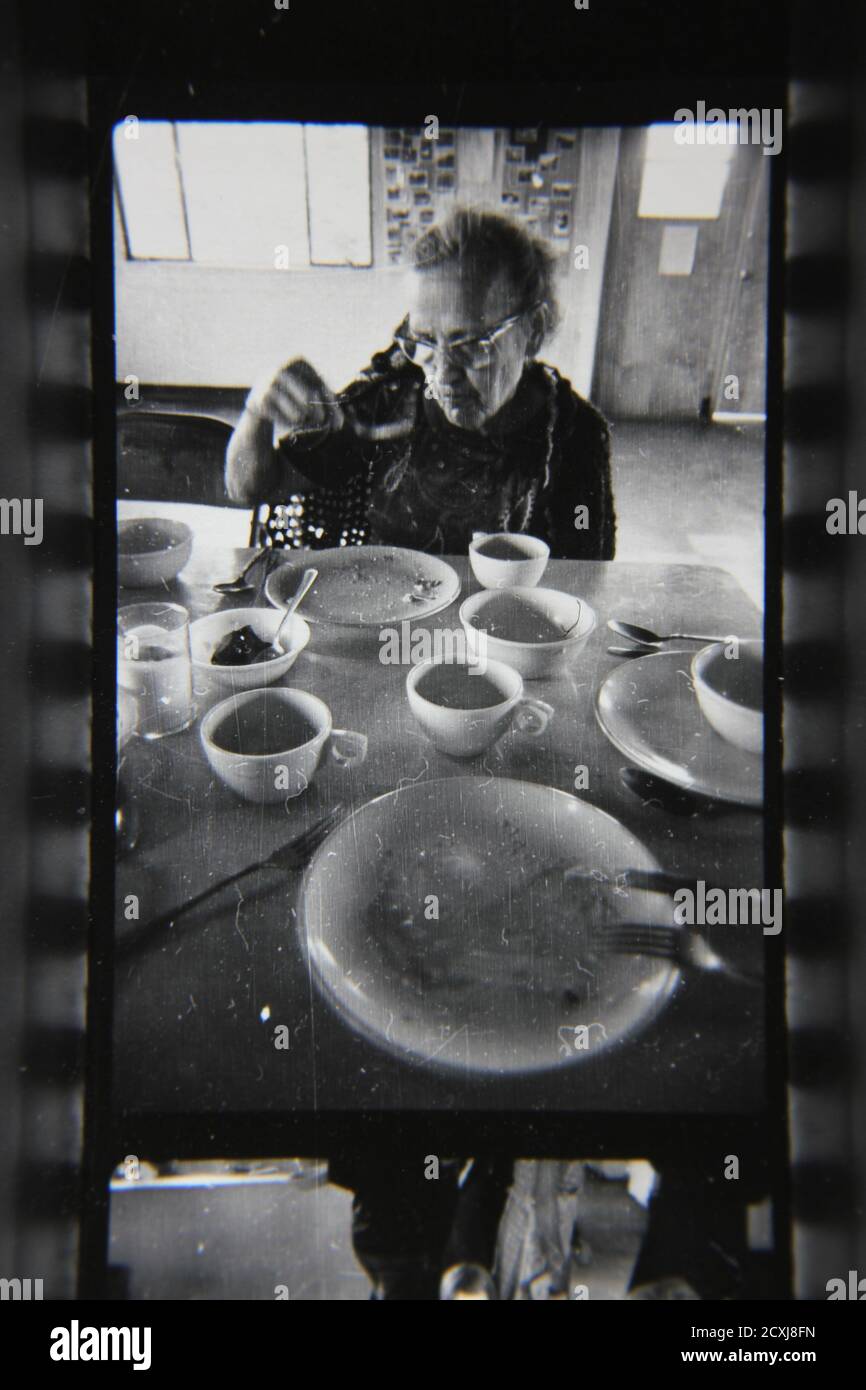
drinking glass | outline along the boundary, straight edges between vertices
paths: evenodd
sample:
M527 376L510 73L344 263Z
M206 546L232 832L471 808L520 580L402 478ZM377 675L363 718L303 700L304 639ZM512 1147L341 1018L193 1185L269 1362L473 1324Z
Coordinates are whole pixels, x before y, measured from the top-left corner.
M137 703L129 692L121 687L118 692L117 705L117 748L115 816L116 853L119 857L132 851L139 842L140 819L137 803L130 790L127 775L127 746L134 735L138 716Z
M185 729L194 721L196 713L193 697L188 612L178 604L157 601L129 605L118 612L118 684L134 697L138 707L137 734L144 739L155 740Z

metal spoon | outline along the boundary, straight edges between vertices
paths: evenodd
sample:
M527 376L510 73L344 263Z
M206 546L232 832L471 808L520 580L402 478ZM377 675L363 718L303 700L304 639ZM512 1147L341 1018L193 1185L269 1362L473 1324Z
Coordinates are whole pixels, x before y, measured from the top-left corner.
M641 645L655 647L670 641L696 641L710 643L729 640L728 636L691 634L676 634L660 635L650 629L637 625L616 620L608 620L608 628L619 636Z
M253 606L262 606L265 587L271 571L278 557L278 551L270 546L265 552L265 563L255 587L255 594L252 601Z
M271 554L270 549L258 550L248 563L239 577L234 580L217 583L212 586L214 591L227 595L238 595L252 591L255 586L247 581L247 577L255 565L263 558Z
M297 608L318 578L319 572L315 567L305 570L298 588L294 595L289 601L284 615L273 641L274 646L285 651L281 640L283 632Z
M644 806L651 806L670 815L679 817L710 816L714 818L737 813L748 812L752 809L735 803L718 801L701 793L678 787L642 770L632 767L625 767L620 770L620 780L627 789L641 800Z

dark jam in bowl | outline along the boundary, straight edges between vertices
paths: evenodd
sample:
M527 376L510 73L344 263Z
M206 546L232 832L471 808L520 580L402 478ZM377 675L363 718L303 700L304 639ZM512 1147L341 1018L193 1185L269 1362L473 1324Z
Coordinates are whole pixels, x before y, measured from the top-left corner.
M284 654L271 643L260 638L251 626L245 626L228 634L218 643L211 657L211 664L221 666L245 666L275 659Z

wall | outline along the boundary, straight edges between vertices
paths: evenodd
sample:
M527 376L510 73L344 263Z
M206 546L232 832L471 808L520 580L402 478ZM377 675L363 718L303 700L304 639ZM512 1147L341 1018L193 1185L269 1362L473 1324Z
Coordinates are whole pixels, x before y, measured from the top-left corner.
M126 259L120 219L115 215L115 235L117 380L134 373L141 382L161 385L248 386L262 373L299 354L307 358L334 389L340 389L368 362L372 353L390 343L392 332L406 312L404 271L378 267L368 269L314 267L302 270L234 270L167 262L131 262ZM575 270L570 256L563 257L561 328L541 354L567 376L581 394L588 394L592 377L619 132L610 128L585 132L574 216L575 240L591 245L589 270Z
M336 390L346 384L369 359L371 353L391 342L391 333L405 314L405 295L400 276L385 271L329 268L280 272L219 269L186 264L119 262L116 292L117 379L132 373L146 383L206 386L248 386L263 372L299 355L307 358Z

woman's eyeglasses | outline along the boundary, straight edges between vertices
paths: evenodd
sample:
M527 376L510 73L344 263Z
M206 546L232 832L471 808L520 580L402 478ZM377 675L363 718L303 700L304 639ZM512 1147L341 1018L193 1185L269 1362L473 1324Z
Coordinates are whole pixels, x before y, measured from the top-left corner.
M537 304L530 308L508 317L489 329L482 335L457 338L443 344L443 351L465 368L478 369L488 366L493 358L497 345L503 336L527 314L534 312L541 305ZM428 366L433 362L439 345L427 339L398 330L394 338L409 361L423 368Z

